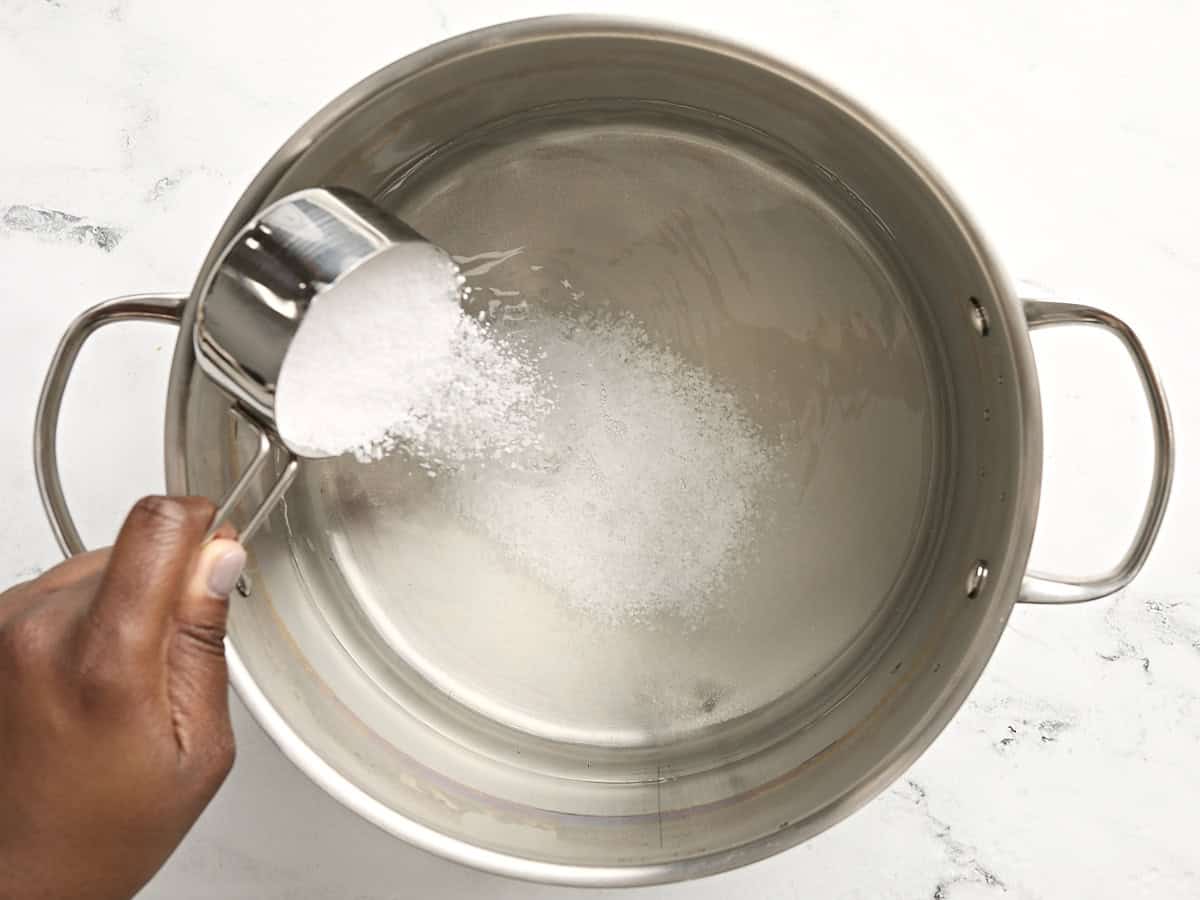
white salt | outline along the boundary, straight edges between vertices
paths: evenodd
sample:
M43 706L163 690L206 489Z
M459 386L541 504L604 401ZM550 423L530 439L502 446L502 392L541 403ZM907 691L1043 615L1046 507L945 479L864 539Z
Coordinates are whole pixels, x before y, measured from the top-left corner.
M463 313L459 300L461 280L455 263L442 251L425 243L396 246L367 261L314 301L284 360L276 395L276 425L285 443L304 455L322 457L352 453L364 462L398 450L409 453L433 476L438 467L455 466L479 459L505 460L539 446L539 424L550 406L543 379L522 350L491 332L487 324Z
M771 449L732 393L722 387L706 372L652 341L636 319L591 313L571 320L539 313L524 324L520 340L539 350L539 367L555 381L554 405L544 421L541 448L519 471L469 465L442 486L448 502L462 518L501 546L515 564L557 593L569 604L606 624L648 622L663 614L694 619L717 598L752 550L761 494L773 470Z
M648 623L665 616L694 620L721 597L753 552L760 502L774 471L771 447L735 397L706 372L652 339L636 319L602 312L549 313L508 291L493 291L485 309L465 313L471 302L453 261L431 245L408 245L369 261L315 301L286 358L277 394L277 425L291 447L317 457L352 453L364 462L403 452L436 481L437 493L464 524L492 540L516 568L542 583L569 605L603 624ZM461 260L481 270L515 253L482 254Z

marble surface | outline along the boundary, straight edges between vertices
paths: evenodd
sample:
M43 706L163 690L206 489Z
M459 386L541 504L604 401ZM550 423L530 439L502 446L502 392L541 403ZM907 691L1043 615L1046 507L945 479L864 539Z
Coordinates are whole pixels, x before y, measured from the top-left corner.
M768 898L1179 898L1200 896L1200 558L1197 548L1200 359L1192 330L1200 326L1200 243L1193 215L1200 198L1200 118L1195 115L1200 7L1186 0L1087 2L742 2L710 7L674 0L606 0L604 11L648 15L721 32L794 60L838 84L882 114L926 153L957 188L1013 273L1126 317L1142 335L1172 396L1180 449L1176 491L1158 547L1133 589L1083 608L1019 608L986 674L952 725L912 771L870 806L817 839L762 864L698 883L630 892L647 900ZM443 36L504 19L589 8L566 2L227 0L0 0L0 357L5 415L0 421L0 583L27 577L58 560L36 496L29 449L36 393L55 342L71 317L98 299L135 290L186 289L228 208L275 147L324 102L384 63ZM153 900L302 898L572 898L581 892L504 881L437 860L388 838L326 798L280 755L238 705L239 762L227 786L144 896ZM1047 429L1047 469L1035 561L1060 570L1100 568L1116 557L1133 528L1149 474L1149 421L1122 351L1102 336L1071 330L1036 337ZM65 486L91 543L106 541L134 496L161 488L162 408L173 333L151 325L103 332L84 353L63 414Z

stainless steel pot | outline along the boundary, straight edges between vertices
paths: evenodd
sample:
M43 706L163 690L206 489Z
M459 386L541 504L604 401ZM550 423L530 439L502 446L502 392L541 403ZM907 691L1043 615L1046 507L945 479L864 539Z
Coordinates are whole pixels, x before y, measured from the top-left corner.
M506 875L588 886L667 882L727 870L804 841L860 807L905 771L952 717L987 663L1014 604L1089 601L1125 586L1144 563L1164 513L1173 467L1168 406L1140 343L1121 321L1087 306L1020 302L972 223L931 168L874 117L801 70L707 36L609 19L553 18L514 23L449 40L389 66L333 102L282 147L237 205L200 274L192 297L120 300L84 317L66 343L109 321L145 316L181 323L167 405L166 474L171 491L222 496L256 446L229 421L230 399L198 370L191 337L198 297L228 242L270 201L298 189L332 184L359 191L456 254L483 259L473 277L553 312L566 291L638 316L654 336L730 385L765 432L777 435L782 478L750 565L711 620L692 628L597 625L566 606L469 528L397 459L366 467L344 459L305 463L286 501L252 542L253 593L233 607L228 656L236 690L286 754L337 799L393 834L452 859ZM1108 328L1130 350L1152 411L1156 455L1151 495L1131 549L1101 577L1057 578L1026 573L1041 477L1041 418L1029 329L1076 322ZM60 392L73 354L61 354L47 389ZM52 520L67 521L61 495L45 496ZM80 551L77 535L58 528L65 552ZM42 445L53 441L53 423L40 422Z

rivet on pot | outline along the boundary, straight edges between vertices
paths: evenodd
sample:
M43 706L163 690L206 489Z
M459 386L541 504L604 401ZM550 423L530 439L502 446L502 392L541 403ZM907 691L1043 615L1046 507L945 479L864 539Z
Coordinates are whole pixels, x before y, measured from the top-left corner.
M975 599L980 593L986 581L989 572L988 563L984 560L978 560L972 567L968 575L966 583L966 595L968 599Z
M974 297L970 297L969 300L972 306L972 323L979 334L983 337L987 337L990 331L990 326L988 316L981 303Z

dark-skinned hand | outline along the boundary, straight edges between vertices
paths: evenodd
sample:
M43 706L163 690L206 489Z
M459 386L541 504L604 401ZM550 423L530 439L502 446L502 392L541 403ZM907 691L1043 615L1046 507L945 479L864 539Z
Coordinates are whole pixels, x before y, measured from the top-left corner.
M203 541L215 509L206 499L146 497L132 509L113 548L80 555L0 595L0 899L17 900L128 900L148 881L178 845L228 774L234 757L223 646L228 599L245 562L245 553L227 529L207 544Z

